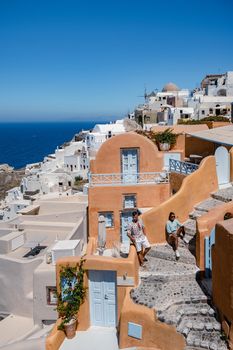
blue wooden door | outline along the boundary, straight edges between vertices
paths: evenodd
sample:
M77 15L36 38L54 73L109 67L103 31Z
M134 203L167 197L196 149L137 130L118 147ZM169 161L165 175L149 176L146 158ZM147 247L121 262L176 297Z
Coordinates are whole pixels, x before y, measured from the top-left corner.
M116 271L109 271L89 270L89 283L90 305L90 310L91 326L116 327L117 310L116 293Z
M205 273L206 277L211 277L212 269L212 262L211 249L213 244L215 244L215 227L214 227L211 232L210 236L209 237L205 237Z
M127 231L129 223L132 222L132 211L128 211L126 212L122 212L121 215L121 242L129 242L129 237L127 235Z
M122 161L121 159L122 167L122 181L126 183L135 183L137 182L138 164L138 153L137 149L123 149L122 152Z

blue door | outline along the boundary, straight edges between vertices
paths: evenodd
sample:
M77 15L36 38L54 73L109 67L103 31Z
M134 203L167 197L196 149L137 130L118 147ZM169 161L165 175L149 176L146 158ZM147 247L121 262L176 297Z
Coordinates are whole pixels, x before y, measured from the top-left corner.
M117 312L116 291L116 271L109 271L89 270L89 283L90 305L90 310L91 326L116 327Z
M212 260L211 251L212 245L216 244L215 243L215 227L214 227L211 232L211 233L209 237L205 237L205 273L206 277L211 277L212 269Z
M121 242L129 242L129 237L127 235L127 231L129 223L132 222L132 211L128 211L126 212L122 212L121 215Z
M137 149L123 149L122 152L122 157L121 161L122 165L122 181L126 183L135 183L137 182L138 164L138 153Z

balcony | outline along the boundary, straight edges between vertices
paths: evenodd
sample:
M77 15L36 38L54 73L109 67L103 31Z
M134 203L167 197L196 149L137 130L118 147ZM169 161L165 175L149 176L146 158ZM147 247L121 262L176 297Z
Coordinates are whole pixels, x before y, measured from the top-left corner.
M169 159L169 170L170 172L174 172L183 174L187 175L192 173L198 169L198 165L193 163L179 161L174 159Z
M148 173L143 173L125 174L121 173L103 174L94 174L90 173L89 176L89 185L90 187L99 186L107 186L132 185L155 184L160 184L169 183L169 172L146 172Z

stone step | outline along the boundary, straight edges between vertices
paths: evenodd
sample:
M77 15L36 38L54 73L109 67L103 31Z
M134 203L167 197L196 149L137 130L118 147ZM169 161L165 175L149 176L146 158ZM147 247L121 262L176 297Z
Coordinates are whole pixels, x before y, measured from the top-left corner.
M183 223L183 224L185 231L186 235L189 234L187 235L194 236L196 233L196 220L192 219L188 219L188 220Z
M212 323L212 329L219 330L219 324L215 317L216 313L214 309L206 303L200 303L188 305L183 303L181 304L174 304L167 308L166 310L158 312L157 315L160 321L170 324L176 325L178 331L182 333L182 329L186 328L193 329L192 325L196 324L198 319L198 323L203 323L204 325L208 323ZM187 323L191 323L190 327Z
M199 304L191 305L184 304L178 305L174 305L163 312L164 316L166 313L173 314L178 314L184 317L190 316L194 316L199 315L202 317L215 317L216 313L214 309L208 304L198 303Z
M186 246L180 238L179 243L180 260L176 261L175 256L175 254L171 246L167 244L153 246L147 256L153 258L157 258L165 260L165 264L167 263L166 261L172 261L178 263L184 263L194 265L196 264L196 260L186 247ZM155 264L154 265L156 268L156 261L154 260L148 263L151 265ZM182 269L181 265L180 268Z
M191 243L189 244L193 243L192 240L195 240L195 235L193 235L185 234L185 236L183 240L185 243L186 244L188 244Z
M228 349L227 345L224 340L221 339L221 333L217 331L208 331L204 330L203 332L197 331L191 331L188 333L186 341L188 346L192 346L201 348L202 349L218 350L222 349L223 350Z
M200 211L207 212L211 209L216 207L220 205L223 205L223 202L220 200L210 197L204 201L194 206L194 209Z
M188 328L191 332L191 330L196 331L219 332L221 331L221 327L220 323L217 322L215 318L210 316L194 315L195 316L190 316L182 317L177 327L177 331L182 333L182 329ZM165 320L167 319L165 316Z
M169 277L165 276L158 276L151 274L143 278L141 276L141 282L139 286L131 291L131 297L135 303L142 304L154 308L158 311L164 312L170 307L174 305L181 304L186 304L190 306L195 306L201 303L206 304L209 299L203 292L196 280L196 276L193 274L184 275L182 268L180 275L174 274Z
M219 190L216 192L211 194L211 196L215 199L220 200L224 202L228 202L233 200L233 186L223 189Z
M195 220L205 214L206 212L201 211L197 210L193 210L189 215L189 218Z

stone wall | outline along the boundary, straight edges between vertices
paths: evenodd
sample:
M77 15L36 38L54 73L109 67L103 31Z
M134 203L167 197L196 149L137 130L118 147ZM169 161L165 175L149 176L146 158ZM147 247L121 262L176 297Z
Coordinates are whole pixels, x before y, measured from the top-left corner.
M0 200L5 198L6 192L12 188L15 187L19 186L22 178L23 178L24 175L25 177L24 170L21 170L17 171L5 172L0 172Z

